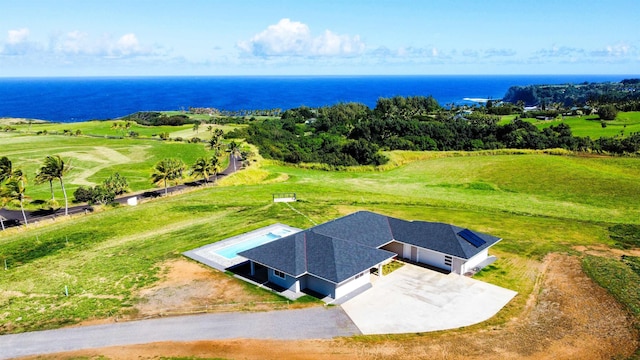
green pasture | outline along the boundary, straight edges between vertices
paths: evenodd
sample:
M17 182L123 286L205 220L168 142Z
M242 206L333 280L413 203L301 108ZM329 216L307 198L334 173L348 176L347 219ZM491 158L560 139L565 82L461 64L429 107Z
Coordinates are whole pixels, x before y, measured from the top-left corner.
M119 120L110 120L108 121L92 121L72 123L56 123L44 122L34 123L30 125L25 122L20 124L12 125L19 132L28 134L46 131L49 133L63 133L66 131L74 135L79 130L83 136L114 137L129 137L128 133L131 131L138 133L140 138L149 138L153 137L158 138L159 134L164 133L169 133L170 138L175 138L180 137L184 139L189 139L195 137L206 139L210 138L211 134L208 130L209 125L213 129L221 129L226 132L234 129L241 125L230 125L202 124L197 131L193 131L193 124L187 124L179 126L146 126L131 122L131 127L127 130L113 128L114 124L125 124L125 121Z
M524 119L541 129L562 123L568 124L570 127L574 136L584 137L588 136L594 139L602 137L627 136L635 132L640 132L640 112L619 112L615 120L605 121L606 127L602 128L601 121L597 115L565 117L560 120L543 121L532 119Z
M9 270L0 272L0 333L55 327L87 319L125 313L136 301L135 290L155 282L162 261L180 256L181 252L276 222L306 229L314 224L282 203L272 204L272 193L295 192L299 200L293 206L319 224L354 211L365 209L403 218L446 222L492 234L505 239L492 250L501 258L492 268L479 275L482 279L516 290L521 293L497 321L503 321L521 309L534 285L536 272L527 264L538 261L549 252L575 252L574 246L600 244L615 246L608 229L616 224L640 224L640 158L560 156L535 153L492 155L485 153L426 153L394 152L392 157L400 166L381 169L361 168L357 171L329 171L305 169L264 161L253 162L251 167L222 180L219 184L184 194L147 201L135 207L110 208L96 213L34 225L27 229L13 229L0 233L0 261L7 260ZM150 168L158 159L179 154L187 162L207 152L203 145L142 140L110 140L89 138L11 135L2 134L3 150L17 165L33 172L46 154L61 154L79 168L67 180L77 186L78 172L98 168L86 180L98 182L113 171L120 171L139 189L148 186ZM102 163L118 156L127 157L129 161L102 167ZM33 193L46 199L48 188L44 186ZM64 295L64 285L69 287L70 297Z
M50 196L49 183L37 185L34 182L36 172L42 164L45 157L49 155L60 155L71 167L71 171L66 175L65 186L70 197L74 190L79 186L94 186L101 183L113 173L118 172L126 178L132 191L146 190L155 187L149 182L152 169L157 162L168 157L176 157L182 159L188 166L194 163L197 158L203 156L211 156L204 143L198 144L168 141L160 141L148 139L110 139L95 137L75 137L59 135L31 135L13 132L11 133L0 133L0 140L3 146L1 155L8 157L16 168L20 168L27 174L28 180L26 194L30 200L47 200ZM62 199L62 193L58 184L54 184L56 199Z

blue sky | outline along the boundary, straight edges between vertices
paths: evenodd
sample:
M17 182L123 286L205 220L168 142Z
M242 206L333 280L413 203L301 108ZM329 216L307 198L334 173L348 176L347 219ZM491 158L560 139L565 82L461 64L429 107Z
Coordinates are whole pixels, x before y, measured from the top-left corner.
M506 1L490 0L405 1L399 0L317 0L224 1L208 0L0 0L0 77L31 76L140 76L163 75L383 75L428 74L640 74L640 28L638 24L640 0L577 1L571 0Z

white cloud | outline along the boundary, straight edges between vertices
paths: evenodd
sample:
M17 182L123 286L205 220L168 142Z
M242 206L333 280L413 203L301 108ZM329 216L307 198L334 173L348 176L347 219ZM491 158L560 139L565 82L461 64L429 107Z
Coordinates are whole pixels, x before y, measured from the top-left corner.
M515 51L511 49L499 49L492 48L484 50L484 56L485 58L498 57L508 57L516 55Z
M585 51L584 49L570 47L568 46L560 46L554 45L550 48L546 49L542 49L535 52L535 55L538 55L542 57L556 58L567 57L573 57L577 56L584 55Z
M137 38L135 34L130 33L124 35L118 39L113 49L113 53L118 53L123 55L142 54L147 53L141 47Z
M359 36L340 35L327 30L322 35L314 37L306 24L285 18L274 25L270 25L263 31L246 41L242 41L237 44L238 48L244 52L256 56L266 57L279 56L321 57L342 56L352 56L362 54L366 46Z
M51 50L54 52L59 52L67 54L89 54L93 52L90 48L91 48L91 42L88 36L88 34L77 31L73 31L66 34L61 38L54 37L51 42Z
M600 56L618 58L626 57L633 49L627 44L623 43L617 43L619 44L609 45L605 46L604 49L595 50L591 52L591 55L596 56Z
M17 56L28 54L28 53L39 50L38 44L33 43L28 40L30 32L28 28L21 28L23 29L11 30L8 31L6 41L4 45L0 50L0 55Z
M15 30L9 30L8 32L7 43L10 45L14 45L22 43L26 41L29 35L29 31L26 27L21 29Z
M50 51L57 54L62 54L68 56L78 55L79 56L90 56L108 58L116 58L142 56L153 55L154 51L151 47L141 45L136 35L132 33L126 34L116 40L107 35L97 38L93 38L89 34L78 31L72 31L61 36L53 37L50 44Z

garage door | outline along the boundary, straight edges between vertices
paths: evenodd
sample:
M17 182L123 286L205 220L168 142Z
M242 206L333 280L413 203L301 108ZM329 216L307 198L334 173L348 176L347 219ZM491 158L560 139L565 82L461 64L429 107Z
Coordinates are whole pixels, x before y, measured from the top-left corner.
M418 261L425 264L447 270L451 270L451 263L446 264L445 256L442 254L427 250L423 249L418 249Z

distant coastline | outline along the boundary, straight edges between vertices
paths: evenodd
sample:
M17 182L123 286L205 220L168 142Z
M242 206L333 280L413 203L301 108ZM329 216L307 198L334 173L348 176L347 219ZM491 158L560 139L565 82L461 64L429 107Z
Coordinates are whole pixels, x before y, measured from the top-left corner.
M140 111L166 111L186 109L190 107L209 107L225 110L287 109L303 106L316 107L335 104L341 102L359 102L373 108L379 97L406 96L433 96L441 104L475 104L476 100L501 99L512 85L521 85L617 81L638 75L428 75L422 76L227 76L205 77L131 77L51 78L0 78L0 117L10 118L40 119L57 122L78 122L96 119L104 120L117 118Z

